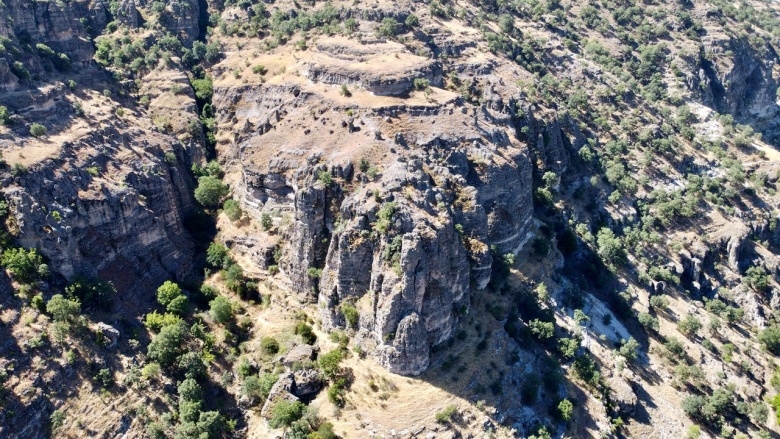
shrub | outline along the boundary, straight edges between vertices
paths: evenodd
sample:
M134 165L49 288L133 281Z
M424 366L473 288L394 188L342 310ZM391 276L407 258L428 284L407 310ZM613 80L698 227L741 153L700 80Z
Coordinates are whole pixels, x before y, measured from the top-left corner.
M702 328L702 324L700 320L696 316L689 314L682 320L677 325L679 330L685 335L690 337L694 335Z
M30 127L30 134L35 137L41 137L46 135L48 130L45 126L39 123L32 123Z
M70 298L76 298L86 307L94 306L106 310L110 308L114 297L117 291L111 282L99 279L88 279L84 277L76 277L72 283L65 288L65 291Z
M154 311L146 315L145 320L145 326L153 331L158 331L163 327L176 324L182 321L182 319L176 315L169 313L164 314L160 314Z
M10 121L10 115L8 110L6 106L4 106L0 105L0 124L4 125L8 125Z
M416 90L425 90L429 88L430 84L429 80L424 78L415 78L413 82L413 85Z
M43 262L42 256L38 254L35 249L26 250L21 248L11 248L4 251L0 263L7 268L18 281L24 283L29 283L39 279L39 269Z
M279 352L280 348L278 341L272 337L263 337L261 340L261 346L263 350L267 353L271 354L275 354Z
M649 331L658 332L660 328L660 324L658 318L655 317L648 313L640 312L638 315L638 319L639 323Z
M306 410L306 406L299 401L290 402L290 401L283 400L276 404L271 411L271 417L269 420L269 425L271 428L288 427L294 422L300 419L304 414Z
M258 64L252 67L252 72L261 76L266 74L267 72L267 68L263 65Z
M745 273L745 279L748 284L753 288L758 291L765 292L769 287L769 277L764 268L755 266L747 269Z
M359 313L356 307L352 303L348 302L341 303L340 310L343 315L346 321L348 327L356 329L359 317Z
M263 403L268 396L273 386L278 381L278 375L270 373L265 373L259 376L254 375L246 377L243 384L242 392L246 395L253 398L257 398Z
M225 324L229 322L233 319L233 311L231 302L223 296L217 296L216 298L209 302L210 310L210 314L213 319L222 324Z
M416 15L412 14L409 14L404 22L404 23L406 27L411 29L417 27L419 24L419 19Z
M215 208L219 206L221 201L228 193L228 187L217 178L213 176L203 176L198 178L198 186L195 190L194 196L199 203L205 207L210 208Z
M573 411L573 404L567 399L563 399L557 406L559 417L565 421L570 421Z
M333 176L331 172L329 171L320 171L318 174L317 179L323 186L327 187L331 185L333 181Z
M632 337L629 337L628 341L624 341L618 352L622 356L629 362L634 362L638 358L638 354L640 346L638 342Z
M780 355L780 326L775 325L765 328L758 336L758 340L761 345L768 351L776 355Z
M313 328L304 322L300 322L295 326L294 333L301 336L304 343L312 345L316 342L317 338L313 332Z
M380 37L391 38L395 36L397 31L398 26L398 22L393 18L385 18L381 23L377 31L377 33Z
M454 405L449 405L442 410L436 413L435 416L436 422L441 423L447 423L451 421L457 413L457 407Z
M160 365L156 363L147 363L142 369L141 374L144 379L149 380L153 380L159 378L160 374Z
M528 325L531 331L531 333L541 340L545 340L551 338L554 334L554 322L545 322L538 319L533 319L535 320L530 321Z
M238 221L241 217L243 212L238 202L232 199L229 199L224 202L223 206L223 210L227 217L232 221Z
M64 412L60 410L56 410L52 412L50 418L50 422L51 430L54 431L58 430L64 423L66 417Z
M211 78L206 77L203 79L193 79L191 82L195 95L196 99L201 103L206 103L211 101L213 94L213 84Z
M669 307L669 301L667 297L663 295L659 295L655 296L650 297L650 304L652 307L664 310Z

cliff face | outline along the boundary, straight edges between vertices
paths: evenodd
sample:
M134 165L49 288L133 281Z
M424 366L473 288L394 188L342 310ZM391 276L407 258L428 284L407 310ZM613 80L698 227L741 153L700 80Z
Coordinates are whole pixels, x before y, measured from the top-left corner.
M201 163L203 156L202 136L178 139L160 132L134 100L123 98L126 90L117 87L93 61L94 49L87 31L96 31L108 21L106 5L101 2L4 2L3 13L13 18L0 24L0 33L8 38L0 65L0 85L5 91L0 104L8 108L12 122L0 129L0 146L9 165L22 165L28 169L15 177L5 176L2 190L10 205L20 246L36 248L46 257L53 272L68 280L78 275L112 280L121 292L135 291L145 294L167 279L188 277L192 270L193 244L183 225L184 218L195 208L192 193L194 182L188 171L192 163ZM189 112L189 119L196 117L197 108L185 77L181 75L188 92L178 98L190 104L178 112ZM30 136L31 123L41 123L49 132L43 139ZM184 23L182 32L198 34L196 2L193 23ZM129 297L125 304L134 308L142 304ZM72 80L75 85L65 86L66 80Z
M131 135L110 129L102 132L93 132L90 138L80 140L78 145L65 145L62 155L43 161L17 180L6 180L4 193L11 206L19 231L18 242L25 247L37 248L48 258L53 269L67 279L80 275L112 280L120 291L150 291L165 278L185 278L191 271L192 244L182 222L185 215L193 206L189 195L192 189L192 182L186 171L186 161L182 145L174 145L178 160L168 164L161 159L165 138L137 131ZM126 148L146 151L140 158L129 160L116 160L116 155ZM89 145L102 145L102 152L92 157L78 157L73 149L78 148L83 152Z
M780 72L777 68L780 63L780 58L772 45L763 41L751 42L747 38L725 37L720 38L716 36L705 41L699 60L698 77L692 81L691 89L702 93L702 102L723 114L732 114L736 121L754 126L756 130L762 132L769 143L780 146L780 108L777 91L780 84ZM722 56L727 53L733 56Z

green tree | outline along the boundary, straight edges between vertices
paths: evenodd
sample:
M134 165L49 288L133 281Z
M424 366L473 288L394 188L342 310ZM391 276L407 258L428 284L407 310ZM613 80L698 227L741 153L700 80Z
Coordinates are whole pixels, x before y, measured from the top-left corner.
M225 261L228 260L228 251L227 247L222 244L216 242L212 242L209 246L207 250L207 254L206 259L208 263L214 267L220 268L225 266Z
M181 289L177 284L173 282L168 280L163 283L157 290L157 300L161 305L166 306L173 300L178 297L182 294Z
M62 294L55 294L48 302L46 306L46 311L53 316L55 321L69 321L71 320L80 313L80 303L75 300L66 299Z
M619 266L624 264L627 260L625 250L620 239L615 236L611 229L607 228L601 228L597 234L597 241L598 253L607 263Z
M217 296L215 299L209 302L210 310L210 314L214 320L222 324L225 324L229 322L233 319L233 311L231 302L223 296Z
M343 353L340 349L336 349L324 354L319 356L319 361L320 367L325 375L328 379L332 379L336 377L340 370L340 363L343 358Z
M212 176L203 176L198 178L198 186L195 190L194 196L199 203L205 207L210 208L215 208L219 206L221 201L229 192L228 188L219 178Z
M171 366L182 352L184 348L183 344L189 331L187 326L182 320L174 324L162 327L159 333L153 338L148 347L147 354L150 359L165 367Z

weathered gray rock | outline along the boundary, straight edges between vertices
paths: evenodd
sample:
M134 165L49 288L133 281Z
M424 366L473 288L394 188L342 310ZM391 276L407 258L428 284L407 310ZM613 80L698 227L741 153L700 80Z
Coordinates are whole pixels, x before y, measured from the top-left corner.
M637 403L637 397L630 385L624 378L615 376L607 380L607 383L610 390L610 399L615 403L618 414L631 416L629 415L633 414Z
M302 345L297 345L283 356L279 360L284 366L289 367L296 363L301 363L311 361L314 357L315 351L313 347L309 345L301 344Z
M268 418L270 417L273 409L280 401L289 401L291 402L298 401L298 398L292 393L294 388L294 377L292 373L281 374L278 380L271 389L267 398L261 410L261 416Z
M319 371L312 369L302 369L295 372L293 377L294 381L294 386L291 393L298 397L307 397L317 393L323 388L323 378Z

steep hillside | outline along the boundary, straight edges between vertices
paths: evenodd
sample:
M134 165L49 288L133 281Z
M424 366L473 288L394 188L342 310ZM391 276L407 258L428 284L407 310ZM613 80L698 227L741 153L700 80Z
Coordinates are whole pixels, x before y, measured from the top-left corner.
M0 144L5 164L2 179L3 255L0 320L0 434L12 437L309 437L776 437L780 432L780 319L778 177L780 170L780 8L772 2L572 2L560 0L389 2L247 2L5 2L0 55Z

